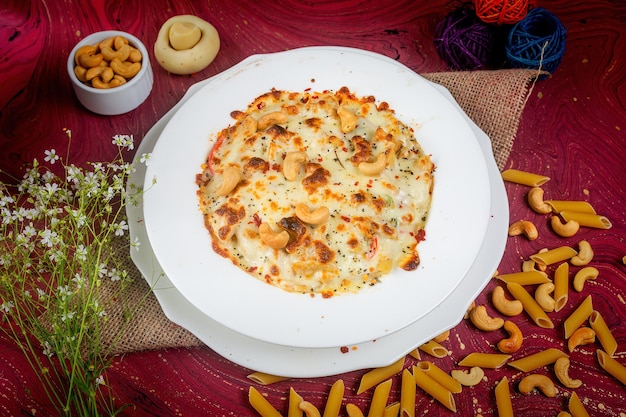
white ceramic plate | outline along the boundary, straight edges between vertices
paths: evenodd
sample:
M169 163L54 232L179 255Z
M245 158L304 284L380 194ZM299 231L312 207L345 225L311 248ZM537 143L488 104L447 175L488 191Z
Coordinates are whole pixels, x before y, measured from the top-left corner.
M377 340L358 344L346 354L336 347L319 349L295 348L272 344L244 336L225 327L205 315L182 296L163 272L155 258L147 236L143 219L143 205L127 206L131 238L138 238L142 243L138 251L131 249L131 257L152 288L167 317L194 334L217 353L242 366L263 372L294 377L316 377L333 375L354 370L387 365L427 340L458 323L469 304L482 290L497 267L505 247L508 223L508 203L504 186L492 155L490 139L467 118L478 139L487 162L492 192L491 197L491 214L486 235L476 260L457 288L435 309L421 319L401 330ZM143 139L137 151L138 155L151 152L163 128L177 109L193 94L213 79L208 79L191 87L181 101L152 128ZM128 181L138 186L143 185L146 167L139 165ZM443 87L432 84L454 104L452 97Z
M144 213L148 236L159 264L181 295L205 315L236 332L265 342L293 347L322 348L356 344L378 339L403 328L421 318L438 306L459 284L475 260L484 238L489 217L491 192L485 159L475 135L461 112L430 83L407 68L383 56L355 49L335 47L311 47L280 53L251 57L214 78L184 103L164 128L154 148L145 178ZM420 142L437 166L433 201L426 228L428 238L419 245L421 264L415 272L394 271L379 284L353 295L343 295L329 299L285 292L253 278L213 252L197 203L195 177L206 158L217 132L232 122L228 114L233 110L244 109L251 100L272 88L300 91L309 88L314 90L337 89L345 85L358 95L373 95L379 100L388 102L401 120L413 127Z

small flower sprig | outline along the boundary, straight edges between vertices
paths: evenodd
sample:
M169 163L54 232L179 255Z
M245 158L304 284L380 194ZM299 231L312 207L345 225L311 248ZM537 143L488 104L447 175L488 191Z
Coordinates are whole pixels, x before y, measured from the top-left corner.
M138 247L139 242L130 242L124 206L138 200L142 190L125 187L134 165L125 161L123 151L133 150L133 135L115 135L112 142L118 149L118 155L114 161L106 163L88 163L85 168L65 163L54 149L45 152L43 165L36 160L17 184L0 183L0 314L3 330L21 349L39 377L48 396L61 415L99 416L117 414L123 407L116 406L107 384L106 370L111 364L110 352L114 346L101 344L101 329L106 323L111 300L121 299L131 279L112 246L122 240L127 247ZM99 292L105 279L112 281L115 294L104 296ZM63 166L63 178L54 174L50 166L58 163ZM125 315L127 324L135 311L127 311ZM66 133L71 144L72 132L66 128ZM140 159L147 162L149 155L143 154Z

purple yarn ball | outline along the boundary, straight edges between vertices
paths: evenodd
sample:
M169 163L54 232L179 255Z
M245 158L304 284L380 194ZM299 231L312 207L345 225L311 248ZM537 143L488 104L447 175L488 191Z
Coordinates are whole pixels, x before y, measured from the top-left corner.
M439 55L453 70L473 70L488 67L493 57L495 38L493 29L477 17L474 11L466 6L449 13L436 27L434 43Z

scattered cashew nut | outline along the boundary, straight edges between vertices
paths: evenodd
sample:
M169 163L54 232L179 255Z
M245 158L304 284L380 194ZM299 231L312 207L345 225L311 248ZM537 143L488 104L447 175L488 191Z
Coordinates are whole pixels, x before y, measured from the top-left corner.
M548 377L544 375L540 374L532 374L522 378L518 386L520 392L524 394L528 394L535 388L539 389L545 396L550 397L554 397L556 394L556 388L552 380Z
M288 152L283 162L283 166L282 170L285 177L288 181L294 181L298 176L300 168L308 159L308 158L305 152L298 151L294 152Z
M377 159L373 162L360 162L358 166L359 171L364 174L370 176L376 175L382 172L386 168L387 164L387 155L383 152L378 155Z
M461 370L451 370L451 376L463 386L474 386L481 382L484 377L484 373L483 369L477 366L474 366L467 371Z
M313 225L319 225L325 223L328 219L330 215L329 209L325 206L321 206L312 211L310 209L307 204L300 203L295 206L295 213L297 217L305 223Z
M550 294L554 291L555 285L551 282L540 284L535 291L535 300L539 305L545 312L553 312L555 309L555 302L554 298Z
M268 223L262 223L259 227L259 236L262 242L268 246L275 249L280 249L286 246L289 240L289 235L287 231L283 230L279 232L273 231L271 227Z
M568 340L568 349L570 353L578 346L589 344L595 342L595 331L588 327L580 327L572 334Z
M450 330L447 330L442 333L436 336L432 339L435 342L440 343L448 340L450 334Z
M582 381L579 379L572 379L569 375L570 360L568 356L564 356L557 359L554 364L554 370L557 378L565 387L573 389L578 388L582 385Z
M496 330L500 328L504 325L504 320L499 317L490 317L487 312L485 305L478 305L470 310L469 317L472 322L475 326L481 330L486 331L491 331Z
M574 220L570 220L565 223L562 223L559 216L553 215L551 218L551 226L554 232L558 235L562 237L571 237L575 235L579 230L580 226L578 222Z
M238 184L241 180L242 176L238 167L232 166L227 166L224 170L221 176L222 181L220 185L215 192L217 196L224 196L230 193Z
M341 127L342 133L348 133L354 130L356 127L358 119L356 115L344 106L338 106L337 112L340 118Z
M199 17L191 15L180 15L172 17L165 22L160 29L154 47L154 54L159 64L167 71L174 74L186 75L198 72L207 67L214 59L220 49L220 41L218 33L214 26ZM197 38L198 30L201 36ZM197 32L194 27L198 28Z
M527 193L527 200L530 207L537 213L542 214L546 214L552 212L552 208L549 204L545 203L543 199L544 191L541 187L534 187Z
M510 225L508 231L508 236L515 236L523 234L530 240L535 240L538 236L538 232L535 225L531 221L525 220L519 220Z
M590 280L594 280L598 277L599 273L598 269L594 267L584 267L578 271L575 275L573 279L573 285L574 289L578 292L582 291L586 281Z
M523 340L523 335L521 331L517 325L511 321L507 320L503 324L504 329L509 333L509 337L498 342L497 346L500 351L504 353L513 353L518 351L521 347Z
M492 293L492 302L497 310L502 314L509 316L516 316L522 313L523 309L522 303L518 300L510 300L505 297L504 289L500 286L496 286Z
M594 252L589 242L585 240L581 240L579 243L579 250L578 254L570 259L570 263L575 266L583 266L588 264L593 258Z

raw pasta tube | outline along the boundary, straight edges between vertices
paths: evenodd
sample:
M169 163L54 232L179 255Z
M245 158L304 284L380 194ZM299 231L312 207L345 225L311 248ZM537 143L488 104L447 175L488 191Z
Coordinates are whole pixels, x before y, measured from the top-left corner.
M623 384L626 385L626 367L613 358L608 355L605 351L598 349L596 353L597 353L597 358L599 363L602 368L618 380Z
M554 289L555 311L560 311L566 304L568 299L569 293L569 265L567 262L563 262L555 269L554 274Z
M250 386L249 391L249 402L252 407L258 412L260 416L265 417L281 417L281 415L269 402L263 395L258 392L254 387Z
M545 266L564 261L568 260L577 255L579 253L574 249L567 246L563 246L554 248L544 252L539 252L535 254L530 256L530 259L534 261L539 265Z
M569 356L564 352L554 348L549 348L510 362L507 364L523 372L529 372L546 365L554 363L560 357Z
M516 283L508 283L507 288L514 297L522 303L524 309L537 325L543 328L555 328L552 320L548 317L546 313L530 294L520 285Z
M593 311L593 305L591 295L590 295L585 298L575 310L568 316L564 322L564 326L565 338L568 339L591 315Z
M514 417L513 409L511 401L509 384L508 379L505 375L496 386L495 389L496 404L498 413L498 417Z
M370 403L370 407L368 413L368 417L384 417L384 414L388 399L392 383L392 379L387 379L387 380L377 385L375 389Z
M303 399L291 386L290 388L289 395L288 412L287 417L302 417L302 411L299 406Z
M385 367L376 368L369 371L362 376L359 387L357 391L357 395L375 386L393 376L401 372L404 364L404 356L392 364Z
M617 349L617 342L615 338L602 316L598 311L594 310L591 314L589 318L589 322L591 327L595 332L597 337L605 351L609 356L613 356Z
M435 340L431 340L419 346L418 349L436 358L442 358L447 356L449 352L446 348L439 343L434 341Z
M494 353L488 353L474 352L469 354L457 364L461 366L487 368L495 369L499 368L505 364L511 357L511 355Z
M503 171L501 175L503 180L506 181L528 186L535 187L541 186L551 179L546 176L515 169L509 169L504 171Z
M400 404L399 402L395 402L393 403L388 405L385 409L383 415L383 417L397 417L400 409Z
M591 213L583 213L571 211L564 211L559 214L567 222L571 220L578 222L580 226L584 226L589 227L603 229L610 229L612 226L612 224L607 217Z
M400 417L415 417L416 385L414 377L408 369L404 369L402 373L401 385L400 400Z
M430 377L416 366L413 366L413 375L417 386L419 387L451 411L456 412L456 407L454 398L451 392Z
M565 200L544 200L544 202L550 206L553 212L558 213L565 211L570 211L574 212L596 214L595 210L591 204L585 201Z
M577 392L573 392L568 403L568 407L572 417L590 417L590 415L587 411L582 402L576 393Z
M338 417L343 400L343 397L345 389L345 385L343 379L337 379L333 384L329 392L323 414L323 417Z
M550 280L545 272L534 270L529 271L516 272L507 274L500 274L496 276L496 278L506 283L516 283L522 285L530 285L541 284L550 282Z
M287 377L278 376L261 372L253 372L246 377L257 383L263 385L267 385L271 384L288 379Z
M423 362L418 362L417 367L438 383L448 390L453 393L459 393L462 391L462 387L460 383L433 363L428 361L421 361Z

